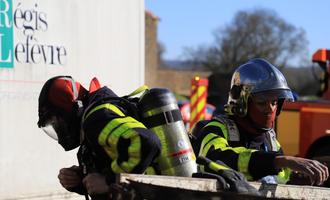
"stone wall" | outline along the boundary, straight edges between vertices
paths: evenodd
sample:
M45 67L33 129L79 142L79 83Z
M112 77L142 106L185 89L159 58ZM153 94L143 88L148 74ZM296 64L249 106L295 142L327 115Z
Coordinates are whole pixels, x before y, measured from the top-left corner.
M157 82L156 82L154 86L159 87L164 87L168 88L174 92L182 95L189 96L190 96L191 84L191 80L196 76L198 76L202 78L206 78L211 74L208 72L190 71L184 70L180 70L162 69L158 69L156 75Z
M157 24L160 19L148 11L146 11L145 20L145 56L145 84L151 87L165 87L171 90L176 93L183 95L190 96L191 80L196 75L206 79L210 74L210 72L199 71L177 70L161 68L159 62L157 42Z
M145 84L149 86L150 87L154 86L156 83L156 78L155 74L157 73L158 63L157 42L157 25L159 18L155 16L150 12L146 10L145 15Z

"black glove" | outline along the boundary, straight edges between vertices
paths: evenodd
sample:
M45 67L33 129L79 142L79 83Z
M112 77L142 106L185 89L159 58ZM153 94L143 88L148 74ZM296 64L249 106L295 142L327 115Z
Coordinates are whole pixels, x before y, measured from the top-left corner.
M247 194L260 195L260 194L254 187L250 185L243 174L234 170L230 168L225 164L222 161L218 160L215 162L205 157L199 156L197 159L197 163L201 165L204 165L206 171L211 172L209 173L214 173L222 178L219 182L222 187L223 185L223 189L238 193ZM228 187L224 186L223 180L229 185L229 189ZM219 178L216 179L219 180Z
M192 177L198 178L202 178L215 179L218 181L218 186L217 190L228 190L228 191L230 190L230 186L224 178L224 177L221 176L214 173L204 172L196 172L198 173L194 173L193 172Z

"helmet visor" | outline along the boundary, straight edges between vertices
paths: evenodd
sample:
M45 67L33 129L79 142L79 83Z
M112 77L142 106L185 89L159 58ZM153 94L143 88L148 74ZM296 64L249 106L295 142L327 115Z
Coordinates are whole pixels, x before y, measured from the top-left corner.
M55 130L52 125L48 124L50 125L47 124L45 127L41 127L42 130L49 136L53 139L57 141L58 139L57 134Z
M38 125L47 135L56 140L57 140L60 145L67 151L71 150L79 146L80 142L79 135L80 131L79 126L80 128L79 123L72 123L72 119L68 116L64 116L58 112L53 111L49 110L47 110L43 112L39 112L39 120Z
M281 89L277 90L273 90L264 92L260 92L251 94L251 95L253 99L257 99L263 101L271 101L277 99L284 99L284 100L293 102L294 100L293 94L292 94L291 90Z
M40 127L47 135L56 140L59 140L59 137L63 137L62 136L67 134L69 129L68 130L67 124L61 117L54 115L56 116L52 116L44 121L43 125Z

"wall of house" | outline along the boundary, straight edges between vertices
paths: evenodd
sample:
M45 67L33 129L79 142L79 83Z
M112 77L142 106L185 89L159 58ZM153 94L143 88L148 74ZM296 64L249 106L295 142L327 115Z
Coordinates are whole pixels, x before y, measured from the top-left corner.
M160 66L159 58L158 54L157 37L157 24L162 21L159 18L149 11L146 11L145 20L146 23L145 32L145 83L150 87L164 87L169 89L176 93L183 95L190 96L191 81L195 76L199 76L205 78L206 78L212 73L203 71L183 70L168 69Z

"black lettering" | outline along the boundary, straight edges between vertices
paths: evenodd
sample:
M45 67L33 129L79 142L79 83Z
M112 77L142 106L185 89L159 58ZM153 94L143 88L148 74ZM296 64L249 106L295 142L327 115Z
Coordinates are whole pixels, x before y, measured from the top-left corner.
M47 59L45 58L47 58L46 53L44 47L44 45L41 45L41 49L44 61L44 63L47 63Z
M48 64L46 63L50 64L54 64L54 53L53 46L51 45L40 45L41 47L42 53L44 60L45 63ZM50 62L49 60L50 58Z
M34 33L33 25L32 27L30 24L30 22L34 20L33 19L32 12L30 10L26 10L24 13L24 18L25 20L23 24L24 30L24 35L33 35ZM27 32L31 32L31 34L30 34Z
M48 46L48 47L50 50L51 61L50 64L54 64L54 51L53 46L49 45Z
M54 65L58 64L60 65L64 65L66 64L67 52L66 48L63 46L46 45L34 43L36 44L31 43L33 40L37 40L32 38L34 37L32 36L27 36L26 40L26 44L18 43L15 48L15 57L18 62L32 63L37 64L42 63Z
M17 8L14 13L14 22L15 26L17 29L21 29L23 28L24 18L22 10L19 8ZM16 6L18 7L22 4L20 3Z
M33 36L27 36L26 39L26 63L29 63L29 41L33 39Z
M36 64L40 62L41 59L40 55L41 57L40 52L41 54L40 46L36 44L32 46L31 51L31 58L32 62Z
M66 64L66 57L67 53L65 47L62 46L57 48L58 54L58 62L61 66L62 65Z
M18 62L22 63L21 59L19 59L24 57L25 49L24 44L22 43L18 43L15 48L15 58Z
M48 25L46 20L47 16L46 13L42 12L40 12L39 15L39 19L41 23L40 27L39 27L42 31L46 31L48 29Z
M26 37L26 43L20 43L19 41L15 47L15 58L17 62L24 63L32 63L36 64L43 63L53 65L65 65L67 60L67 51L65 47L61 46L42 44L38 44L37 38L33 36L36 31L48 31L47 15L45 12L41 12L37 9L39 9L38 3L35 3L33 8L29 10L25 10L21 8L22 3L18 3L13 17L15 26L17 29L21 29Z
M34 26L35 24L34 29L34 30L38 30L38 11L33 9L33 11L32 9L33 17L35 21ZM35 4L35 8L39 7L38 6L36 2Z

